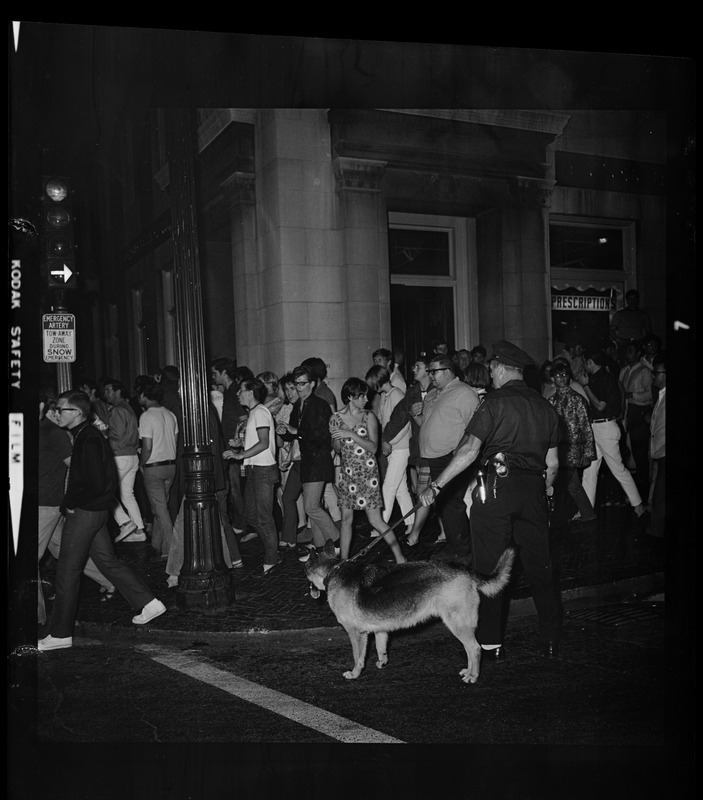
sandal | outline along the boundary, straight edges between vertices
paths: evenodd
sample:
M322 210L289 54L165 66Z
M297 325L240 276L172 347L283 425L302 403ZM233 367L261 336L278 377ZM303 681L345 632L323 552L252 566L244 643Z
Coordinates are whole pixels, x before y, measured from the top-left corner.
M116 593L116 587L112 586L109 590L105 587L101 587L100 592L101 593L100 602L107 602L111 600L115 597Z

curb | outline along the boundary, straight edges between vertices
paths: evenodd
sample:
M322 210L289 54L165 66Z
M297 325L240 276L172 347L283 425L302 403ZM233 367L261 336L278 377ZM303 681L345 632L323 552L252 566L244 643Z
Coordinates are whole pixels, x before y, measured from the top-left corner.
M196 630L182 629L169 629L119 626L112 623L99 623L87 621L76 621L76 636L95 636L116 635L121 638L134 640L158 638L163 639L224 638L262 636L316 635L331 634L342 629L337 623L327 626L292 629L279 629L254 626L245 630L227 630L211 631L201 628ZM665 573L655 573L647 575L568 589L562 589L560 593L562 602L593 601L602 601L631 596L663 593L665 584ZM531 597L511 600L510 615L515 617L536 616L536 611Z

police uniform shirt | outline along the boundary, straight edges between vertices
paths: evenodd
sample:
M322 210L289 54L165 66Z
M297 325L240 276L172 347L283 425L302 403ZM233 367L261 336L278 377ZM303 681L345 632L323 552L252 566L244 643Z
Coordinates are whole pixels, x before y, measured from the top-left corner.
M559 417L552 405L521 380L511 380L502 387L487 394L467 426L466 434L476 436L482 443L483 459L488 460L498 453L507 453L510 466L520 470L542 473L546 465L546 454L549 449L557 446L559 439Z

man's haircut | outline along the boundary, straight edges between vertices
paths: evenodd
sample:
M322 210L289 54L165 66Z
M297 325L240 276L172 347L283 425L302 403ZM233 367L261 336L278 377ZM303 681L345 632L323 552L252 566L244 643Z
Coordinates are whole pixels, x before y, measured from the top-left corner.
M430 359L430 363L436 363L441 368L449 368L452 372L456 373L456 366L453 360L448 356L436 355Z
M114 391L119 391L124 399L126 392L126 390L123 384L120 380L110 378L106 378L103 383L103 389L107 388L108 386L112 386Z
M140 393L150 400L160 404L163 400L164 392L162 387L159 383L152 379L144 382L140 389Z
M387 383L390 383L390 374L387 368L380 365L374 365L366 373L365 379L366 385L376 392L380 392L381 388Z
M340 393L343 404L347 404L351 398L355 398L361 396L367 396L369 387L365 381L357 377L350 377L343 385Z
M473 362L468 365L466 372L466 383L473 388L480 388L487 389L491 387L492 381L490 371L486 365L478 362Z
M380 348L375 350L372 355L372 359L379 357L389 360L393 359L393 356L390 350L386 348Z
M172 384L177 385L180 379L180 373L177 367L170 365L166 365L160 369L160 373L162 377L162 382L165 381Z
M240 390L251 390L258 403L263 403L265 400L268 393L267 387L261 379L253 377L255 378L243 379L240 385Z
M92 415L92 409L90 397L84 392L78 389L71 389L61 393L57 399L66 399L69 405L78 408L85 416L90 418Z
M233 381L237 379L236 372L236 367L235 363L232 359L224 357L214 359L211 363L211 367L212 369L225 374Z

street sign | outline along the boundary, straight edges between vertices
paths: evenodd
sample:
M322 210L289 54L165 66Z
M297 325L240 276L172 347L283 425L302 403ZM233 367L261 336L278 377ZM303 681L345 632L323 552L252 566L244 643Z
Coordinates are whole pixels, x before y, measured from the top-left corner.
M43 336L43 357L45 362L72 362L76 361L75 346L75 316L71 314L44 314L42 318Z
M71 278L74 274L68 265L62 261L51 262L49 271L50 281L51 285L68 287L71 283Z

